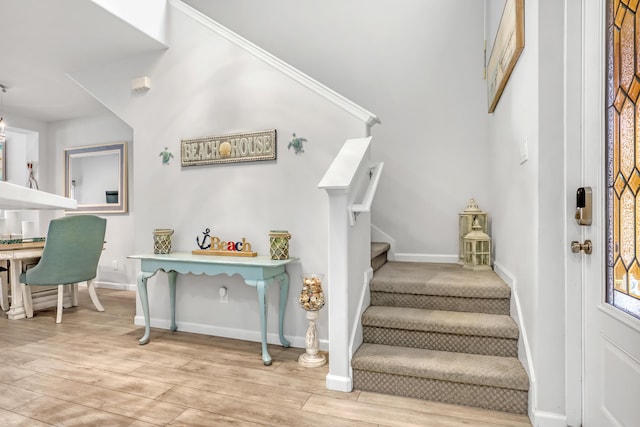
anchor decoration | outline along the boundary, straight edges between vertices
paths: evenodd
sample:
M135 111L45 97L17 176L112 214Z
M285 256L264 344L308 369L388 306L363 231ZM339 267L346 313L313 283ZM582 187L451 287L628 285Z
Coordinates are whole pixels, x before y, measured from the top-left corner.
M204 232L201 233L205 236L203 236L202 242L201 244L197 235L196 240L198 246L201 250L205 250L210 248L211 246L211 242L210 229L206 228ZM206 243L208 237L209 238L209 242L208 246Z

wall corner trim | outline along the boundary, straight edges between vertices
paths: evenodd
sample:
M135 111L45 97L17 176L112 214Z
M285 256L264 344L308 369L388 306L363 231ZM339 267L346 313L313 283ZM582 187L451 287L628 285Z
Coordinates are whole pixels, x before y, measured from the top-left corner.
M246 51L299 83L309 89L333 103L362 121L369 127L381 122L377 116L305 74L299 70L261 48L207 16L190 6L179 0L169 0L169 4L195 21Z

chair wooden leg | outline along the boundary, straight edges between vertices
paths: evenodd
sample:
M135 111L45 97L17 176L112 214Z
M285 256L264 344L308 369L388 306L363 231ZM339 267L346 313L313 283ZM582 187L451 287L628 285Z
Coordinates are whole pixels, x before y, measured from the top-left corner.
M23 302L25 314L26 318L33 318L33 305L31 291L31 286L24 284L20 285L23 298Z
M104 311L104 307L101 304L96 293L94 285L93 280L88 280L87 283L89 294L93 303L97 310L101 312Z
M63 306L64 296L64 289L65 285L58 285L57 304L56 323L61 323L62 319Z
M72 305L73 307L77 307L78 305L78 283L74 283L70 285L71 291Z
M0 278L0 309L6 312L9 308L8 297L8 289L6 281L2 280L1 276Z

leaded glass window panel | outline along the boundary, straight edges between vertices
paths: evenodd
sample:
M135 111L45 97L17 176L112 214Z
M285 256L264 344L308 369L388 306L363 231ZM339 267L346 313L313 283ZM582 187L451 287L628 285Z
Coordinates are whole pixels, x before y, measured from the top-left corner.
M606 84L607 162L607 291L606 300L609 304L640 318L640 101L640 15L637 11L639 0L609 0L607 4L607 80Z

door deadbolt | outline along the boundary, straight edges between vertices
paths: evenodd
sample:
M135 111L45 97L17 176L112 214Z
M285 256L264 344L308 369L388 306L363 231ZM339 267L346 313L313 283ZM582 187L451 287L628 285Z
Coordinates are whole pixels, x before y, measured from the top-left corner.
M592 191L591 187L579 187L576 193L576 204L575 219L579 225L588 226L592 225Z
M571 244L571 251L574 253L578 253L582 251L589 256L592 252L593 246L591 240L586 240L581 244L580 242L576 241L572 241Z

